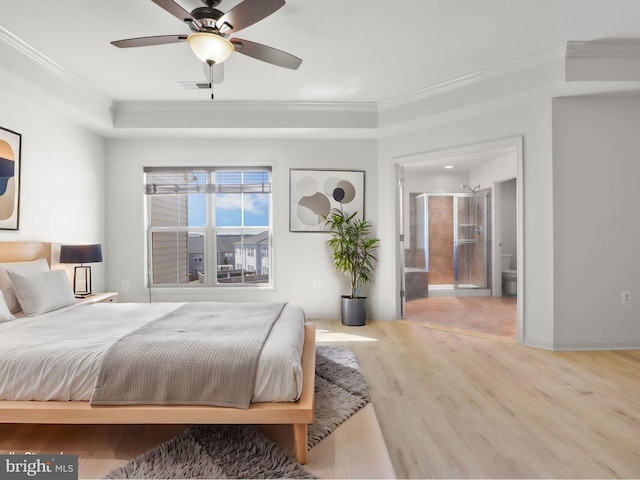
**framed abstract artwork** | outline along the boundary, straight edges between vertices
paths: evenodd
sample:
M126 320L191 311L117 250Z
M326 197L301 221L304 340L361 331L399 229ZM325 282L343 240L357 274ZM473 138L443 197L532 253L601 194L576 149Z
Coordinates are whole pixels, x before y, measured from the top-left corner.
M359 217L364 218L364 171L339 170L297 169L290 169L290 232L328 232L324 225L323 217L329 214L332 208L340 208L344 211L350 213L357 212Z
M21 153L21 134L12 131L4 128L0 127L0 229L13 230L18 230L19 226L20 173Z

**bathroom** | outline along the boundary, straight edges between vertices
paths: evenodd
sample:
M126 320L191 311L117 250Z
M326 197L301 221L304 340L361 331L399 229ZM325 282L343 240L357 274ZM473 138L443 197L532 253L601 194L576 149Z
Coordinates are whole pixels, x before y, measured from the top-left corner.
M411 302L422 299L444 297L512 297L515 303L518 290L518 194L517 190L518 144L511 144L497 148L480 149L470 153L443 156L404 164L399 171L403 180L402 197L404 239L401 252L404 256L404 311Z

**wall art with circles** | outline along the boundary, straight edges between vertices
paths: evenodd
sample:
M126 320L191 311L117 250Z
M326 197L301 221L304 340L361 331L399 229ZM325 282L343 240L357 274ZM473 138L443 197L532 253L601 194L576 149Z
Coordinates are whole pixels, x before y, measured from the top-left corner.
M329 214L332 208L337 208L349 213L357 212L359 217L364 218L364 171L340 170L290 169L290 232L326 232L323 217Z

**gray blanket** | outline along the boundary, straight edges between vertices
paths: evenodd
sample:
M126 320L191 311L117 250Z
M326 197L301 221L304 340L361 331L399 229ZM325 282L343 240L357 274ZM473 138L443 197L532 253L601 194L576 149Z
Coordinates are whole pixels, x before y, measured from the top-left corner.
M203 302L185 304L169 314L147 324L117 341L105 354L91 400L92 405L151 404L173 404L208 405L243 408L248 409L253 393L259 355L272 327L284 307L284 303L230 303Z

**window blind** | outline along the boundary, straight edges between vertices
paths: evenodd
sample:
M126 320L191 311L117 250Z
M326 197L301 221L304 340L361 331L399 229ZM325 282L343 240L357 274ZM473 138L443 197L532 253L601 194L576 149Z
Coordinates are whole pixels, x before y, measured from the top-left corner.
M180 195L215 193L271 193L271 181L270 170L249 170L205 169L200 168L194 169L155 168L144 167L145 177L144 191L146 195Z

